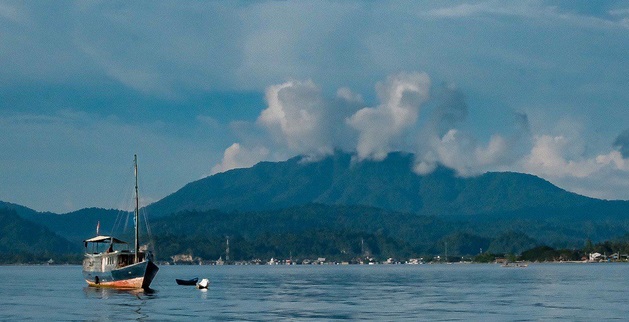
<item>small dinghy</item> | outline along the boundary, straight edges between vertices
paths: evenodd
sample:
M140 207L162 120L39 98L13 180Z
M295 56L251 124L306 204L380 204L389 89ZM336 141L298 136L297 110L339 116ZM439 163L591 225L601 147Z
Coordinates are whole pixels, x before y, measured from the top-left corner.
M208 279L205 278L201 280L202 281L196 284L196 285L198 289L207 289L210 283Z
M196 285L198 281L198 277L194 277L196 278L188 279L176 279L176 283L179 285L187 285L192 286Z

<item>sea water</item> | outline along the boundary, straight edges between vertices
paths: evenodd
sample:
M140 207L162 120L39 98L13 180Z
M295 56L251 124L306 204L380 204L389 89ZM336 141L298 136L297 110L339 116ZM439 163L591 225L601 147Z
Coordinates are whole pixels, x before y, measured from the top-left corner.
M532 264L525 268L509 268L488 264L437 265L263 266L162 266L152 285L153 292L121 291L88 287L82 278L80 266L0 266L0 320L79 320L102 321L151 320L237 320L241 321L278 320L383 320L389 321L410 320L475 320L492 321L581 320L585 321L615 319L626 320L629 316L629 308L626 304L629 293L629 264ZM208 278L211 283L208 290L199 290L192 286L178 286L174 278Z

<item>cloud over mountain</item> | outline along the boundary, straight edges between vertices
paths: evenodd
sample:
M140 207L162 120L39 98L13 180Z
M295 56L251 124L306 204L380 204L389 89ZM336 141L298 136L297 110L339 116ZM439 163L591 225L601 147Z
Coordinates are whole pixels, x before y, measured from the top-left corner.
M328 98L313 81L290 81L268 87L266 91L267 108L262 111L255 124L260 130L261 135L267 136L266 140L257 139L252 145L259 146L262 141L265 148L255 150L247 147L247 142L236 143L228 148L221 163L214 168L213 173L237 167L238 154L247 153L246 160L253 160L257 150L259 160L270 157L268 151L287 151L287 155L302 154L315 159L332 153L337 149L356 153L358 161L365 159L381 160L389 153L395 151L407 151L417 154L416 172L429 173L440 163L456 170L462 175L470 175L479 173L497 165L507 165L516 161L516 151L522 151L522 144L529 135L528 119L525 114L515 113L513 134L493 134L487 143L480 142L469 133L458 127L467 121L469 109L462 92L453 85L441 86L435 90L428 74L418 72L404 72L391 75L375 86L379 103L374 106L366 106L361 97L347 88L338 89L336 97ZM430 105L426 111L421 113L424 105ZM434 91L438 93L433 97L430 93Z
M257 124L263 127L269 132L276 143L284 146L293 153L311 155L327 155L332 153L335 148L348 148L353 135L344 124L344 120L352 114L357 108L355 97L346 89L337 97L330 99L325 98L319 87L311 81L290 81L285 83L268 87L266 93L267 108L263 110L257 120Z
M251 167L269 155L269 150L264 147L257 147L253 149L248 149L242 146L238 143L234 143L224 151L222 162L214 166L211 170L211 174L223 172L231 169Z
M359 136L356 148L359 159L372 158L381 161L390 152L403 147L401 142L407 130L415 124L419 115L421 105L428 99L431 81L426 73L403 73L389 76L385 82L376 85L376 90L381 104L375 107L364 107L347 119L347 124L359 132Z
M469 176L497 170L526 172L542 176L558 184L575 190L584 185L604 187L601 183L618 171L629 172L629 162L626 155L629 144L629 131L622 132L613 143L616 150L604 150L597 154L588 156L581 129L575 121L565 120L557 125L555 132L532 132L528 114L513 111L508 132L498 128L485 140L475 137L469 129L473 125L468 118L475 112L470 109L463 92L452 84L433 85L427 73L405 72L391 75L375 86L379 104L367 107L361 96L346 88L339 89L334 97L327 97L319 86L311 80L286 82L268 87L266 91L266 106L252 126L258 128L256 141L235 143L226 150L222 161L213 168L212 173L250 165L262 160L276 160L296 154L306 155L306 160L315 160L339 150L355 153L358 162L364 159L381 160L392 151L404 151L414 153L416 158L413 170L419 174L429 174L440 164L453 169L461 176ZM602 187L596 196L609 195Z

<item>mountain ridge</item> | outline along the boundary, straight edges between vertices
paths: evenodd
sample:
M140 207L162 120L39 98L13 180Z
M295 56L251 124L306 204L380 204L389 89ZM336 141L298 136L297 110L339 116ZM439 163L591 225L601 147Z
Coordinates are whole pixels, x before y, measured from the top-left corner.
M47 259L57 254L64 254L76 252L80 246L71 243L48 228L33 222L18 215L15 210L4 207L0 207L0 262L4 262L13 257L21 258L30 257L43 257Z
M541 178L533 175L513 172L488 172L474 177L458 177L453 170L440 166L428 175L418 175L412 171L414 155L398 152L389 154L387 158L381 161L366 160L355 162L350 154L339 152L315 162L303 162L301 156L280 162L261 162L249 168L235 169L207 177L190 183L173 193L146 207L153 216L161 216L181 211L194 210L250 211L279 209L309 203L318 203L334 205L354 205L371 206L393 211L411 212L424 215L474 215L484 213L514 211L524 208L532 208L543 206L554 208L565 208L596 203L599 199L590 198L566 191Z
M457 176L454 170L439 165L431 174L419 175L412 171L414 154L399 152L390 153L383 161L364 160L356 162L352 154L338 152L317 161L305 162L301 156L278 162L261 162L249 168L234 169L206 177L189 183L160 200L144 207L151 216L159 217L182 211L194 210L249 211L274 210L311 203L342 205L370 206L392 211L410 212L425 215L470 215L515 212L524 209L534 209L544 207L564 209L596 204L617 203L629 205L629 201L595 199L564 190L535 175L513 172L487 172L476 176L464 177ZM49 212L38 212L23 206L0 201L0 207L14 209L23 217L30 220L40 220L42 214L54 214ZM93 208L86 208L61 215L76 215Z

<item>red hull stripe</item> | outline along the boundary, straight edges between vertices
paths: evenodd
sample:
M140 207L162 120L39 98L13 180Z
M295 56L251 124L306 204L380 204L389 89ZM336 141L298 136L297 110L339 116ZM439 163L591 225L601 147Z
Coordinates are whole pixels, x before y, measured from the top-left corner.
M136 278L124 280L123 280L107 282L101 282L97 284L91 281L86 280L89 286L103 287L120 288L125 288L130 289L141 288L142 286L143 281L143 277L140 277Z

